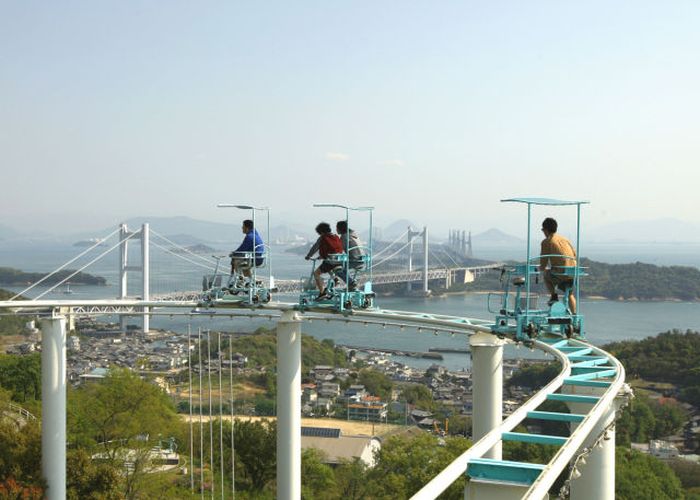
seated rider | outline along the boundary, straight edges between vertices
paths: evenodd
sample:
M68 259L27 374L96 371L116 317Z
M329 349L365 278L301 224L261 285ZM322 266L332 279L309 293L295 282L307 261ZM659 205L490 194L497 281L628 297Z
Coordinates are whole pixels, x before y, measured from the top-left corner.
M362 243L356 233L352 229L348 229L347 221L342 220L337 222L336 229L342 243L344 251L348 253L349 263L348 265L349 269L359 270L364 269L364 263L363 259L364 253L361 247ZM357 288L357 283L349 274L344 267L336 274L348 285L348 291L355 291Z
M321 278L321 274L328 273L339 265L339 261L330 260L326 258L331 254L338 254L343 253L343 247L339 236L333 233L329 224L325 222L320 222L315 229L319 237L306 255L305 259L310 260L317 251L323 260L321 264L314 272L314 278L319 294L318 299L326 298L330 298L324 286Z
M263 265L264 244L261 237L255 228L252 220L244 220L242 224L242 231L245 235L242 242L238 248L229 254L231 258L231 274L234 275L238 270L243 275L249 278L251 277L251 267L255 266L257 267ZM255 254L255 259L250 258L253 253Z
M545 284L551 296L549 306L559 300L556 287L563 291L569 288L569 295L568 299L570 312L576 314L576 301L573 292L573 276L565 275L565 267L576 266L576 253L570 241L557 233L558 223L554 218L546 218L541 225L545 238L541 244L540 270L544 275ZM550 267L547 269L548 263Z

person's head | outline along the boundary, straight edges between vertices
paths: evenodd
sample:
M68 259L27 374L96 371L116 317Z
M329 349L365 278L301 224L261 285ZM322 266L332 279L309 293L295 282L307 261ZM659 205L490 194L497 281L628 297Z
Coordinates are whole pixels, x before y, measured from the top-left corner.
M327 234L332 232L331 227L328 223L324 222L322 222L317 225L315 229L318 235L319 234L320 235Z
M558 228L558 224L556 220L552 218L549 217L545 219L544 220L542 224L542 231L547 235L556 233Z
M339 235L340 234L344 234L348 231L347 221L343 220L336 222L336 229Z
M254 225L252 220L244 220L242 224L242 231L246 234L254 229Z

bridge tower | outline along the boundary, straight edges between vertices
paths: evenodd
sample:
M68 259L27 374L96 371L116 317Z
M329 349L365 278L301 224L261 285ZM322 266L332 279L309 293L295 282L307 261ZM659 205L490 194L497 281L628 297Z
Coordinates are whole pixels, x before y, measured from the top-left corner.
M409 273L413 272L413 238L420 235L421 233L417 231L412 230L411 226L408 226L407 232L408 244L408 271ZM412 291L412 283L409 278L407 285L407 291L410 292Z
M130 232L125 222L120 225L120 243L119 276L119 299L126 299L128 295L128 275L129 271L141 272L141 282L142 300L146 301L150 299L150 254L149 250L150 242L150 229L148 223L142 224L141 230ZM132 266L128 264L128 245L129 241L132 237L139 238L141 247L141 266ZM150 317L148 316L149 308L144 306L143 311L143 333L149 333L150 329ZM126 332L127 317L123 315L120 318L120 328L122 332Z
M430 292L428 285L428 231L427 226L423 226L423 231L415 231L409 226L407 230L408 246L408 271L409 273L413 272L413 259L412 255L413 251L413 238L417 236L422 236L423 250L423 259L422 282L422 291L427 296ZM410 277L407 283L407 291L412 292L412 284Z

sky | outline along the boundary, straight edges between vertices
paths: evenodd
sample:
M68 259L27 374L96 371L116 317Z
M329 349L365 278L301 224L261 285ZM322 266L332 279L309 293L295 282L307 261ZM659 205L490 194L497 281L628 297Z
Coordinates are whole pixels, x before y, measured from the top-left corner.
M483 230L493 226L511 230L524 225L524 211L498 200L519 195L591 200L585 211L585 222L597 226L632 220L671 218L700 223L698 160L700 156L700 2L694 1L445 1L259 2L111 1L16 2L0 0L0 165L2 169L1 224L19 229L58 231L104 228L132 216L185 216L223 222L232 215L214 207L219 201L270 206L274 219L314 224L318 217L311 203L328 202L375 206L378 223L404 218L433 227Z

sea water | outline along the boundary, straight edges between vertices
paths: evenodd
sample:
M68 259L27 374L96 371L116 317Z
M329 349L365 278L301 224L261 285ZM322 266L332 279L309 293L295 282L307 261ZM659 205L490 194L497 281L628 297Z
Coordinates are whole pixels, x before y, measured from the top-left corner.
M640 339L673 329L684 330L700 330L700 302L628 302L581 299L579 311L585 318L587 340L599 345L619 340ZM403 329L391 326L347 324L343 322L317 320L303 323L303 331L319 339L329 338L338 344L421 352L434 348L468 348L468 337L459 334L437 333L427 328L420 332L410 326ZM424 298L406 297L378 297L376 303L379 308L450 315L483 319L490 319L492 315L487 312L487 295L479 293ZM201 276L209 271L170 254L151 251L151 294L198 289L201 285ZM81 249L67 248L32 248L21 250L0 249L0 267L11 267L30 272L49 272L80 253ZM118 260L111 254L86 269L89 273L107 278L107 286L83 286L71 284L69 296L61 286L43 298L72 299L115 298L118 294ZM188 327L232 331L251 331L261 326L272 327L274 323L266 320L193 318L178 316L169 317L157 316L151 320L151 328L161 328L184 333ZM276 251L270 264L276 279L295 279L310 274L310 264L297 254ZM694 265L695 260L685 253L659 252L660 246L636 248L641 261L644 255L654 256L658 265ZM470 367L469 355L461 353L443 353L444 361L438 362L453 371ZM435 362L428 359L393 357L416 368L424 368ZM129 295L140 295L140 272L131 272ZM531 355L527 349L508 348L505 356L520 357ZM33 298L46 291L47 287L39 286L26 294ZM129 249L134 261L139 264L138 244ZM75 269L90 261L89 256L67 267ZM296 297L277 295L274 300L296 302ZM6 287L17 293L24 287ZM619 251L618 259L624 254L617 246L610 246ZM616 261L615 255L609 254L608 261ZM229 259L223 259L222 264L227 269ZM135 325L140 323L139 318L132 318ZM97 255L99 248L89 255ZM604 256L594 259L605 261ZM266 267L261 273L268 275Z

